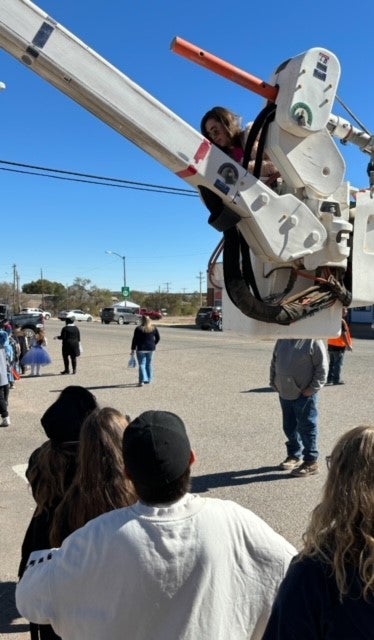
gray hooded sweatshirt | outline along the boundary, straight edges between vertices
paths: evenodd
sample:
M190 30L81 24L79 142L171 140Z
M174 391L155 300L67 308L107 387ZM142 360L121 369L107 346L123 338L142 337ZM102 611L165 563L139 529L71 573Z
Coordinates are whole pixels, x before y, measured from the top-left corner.
M323 341L319 339L279 339L275 345L272 357L270 369L270 386L274 388L279 394L281 398L288 400L296 400L306 388L316 393L323 387L327 380L328 364L328 356L326 347Z

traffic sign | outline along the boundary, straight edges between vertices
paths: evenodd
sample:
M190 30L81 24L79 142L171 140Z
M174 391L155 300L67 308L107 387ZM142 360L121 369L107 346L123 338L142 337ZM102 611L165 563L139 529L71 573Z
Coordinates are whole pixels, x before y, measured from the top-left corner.
M123 296L123 297L127 298L130 297L131 292L129 287L125 286L127 287L122 287L121 291Z

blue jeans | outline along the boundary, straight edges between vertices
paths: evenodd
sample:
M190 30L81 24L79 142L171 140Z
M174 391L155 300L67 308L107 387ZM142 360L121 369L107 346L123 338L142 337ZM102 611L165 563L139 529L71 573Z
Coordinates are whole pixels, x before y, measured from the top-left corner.
M327 382L334 383L339 383L340 381L341 372L345 350L328 350L329 360L329 368Z
M137 351L136 354L139 366L139 383L151 383L153 379L153 357L154 351Z
M318 431L317 420L318 416L317 405L317 394L307 397L301 395L295 400L287 400L279 397L282 410L283 418L283 430L287 438L286 446L287 450L287 455L294 458L303 459L308 462L313 462L318 460Z

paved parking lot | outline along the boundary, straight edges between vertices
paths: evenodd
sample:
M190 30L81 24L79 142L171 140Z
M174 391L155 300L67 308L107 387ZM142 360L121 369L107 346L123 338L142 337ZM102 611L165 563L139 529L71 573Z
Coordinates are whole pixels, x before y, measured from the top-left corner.
M80 359L77 376L62 376L61 343L51 338L60 332L62 324L53 319L47 322L48 348L53 361L40 378L24 378L18 382L10 397L11 427L0 430L1 463L0 468L1 497L0 508L1 545L0 638L24 639L27 627L25 621L18 617L13 600L21 544L25 529L33 511L33 500L23 476L25 464L31 451L46 439L40 424L40 416L67 384L80 384L92 390L101 406L112 406L133 416L147 409L165 409L178 413L186 423L198 459L193 471L193 489L204 494L234 500L254 511L298 547L310 512L318 499L325 476L323 460L340 434L355 425L373 422L372 400L374 340L355 339L353 353L346 353L344 367L345 386L325 388L320 395L320 424L321 474L307 479L292 478L277 467L285 454L278 397L268 388L268 371L274 340L257 341L240 334L198 331L192 327L168 327L160 325L161 340L155 358L155 383L141 388L136 387L136 371L127 368L133 326L102 325L96 322L80 326L84 351Z

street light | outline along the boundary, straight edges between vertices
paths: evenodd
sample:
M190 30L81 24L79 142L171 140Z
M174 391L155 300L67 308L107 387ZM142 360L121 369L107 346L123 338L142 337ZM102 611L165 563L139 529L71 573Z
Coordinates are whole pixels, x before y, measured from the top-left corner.
M107 254L114 255L120 258L123 262L123 286L126 287L126 257L121 255L118 253L110 250L106 250L105 253Z

